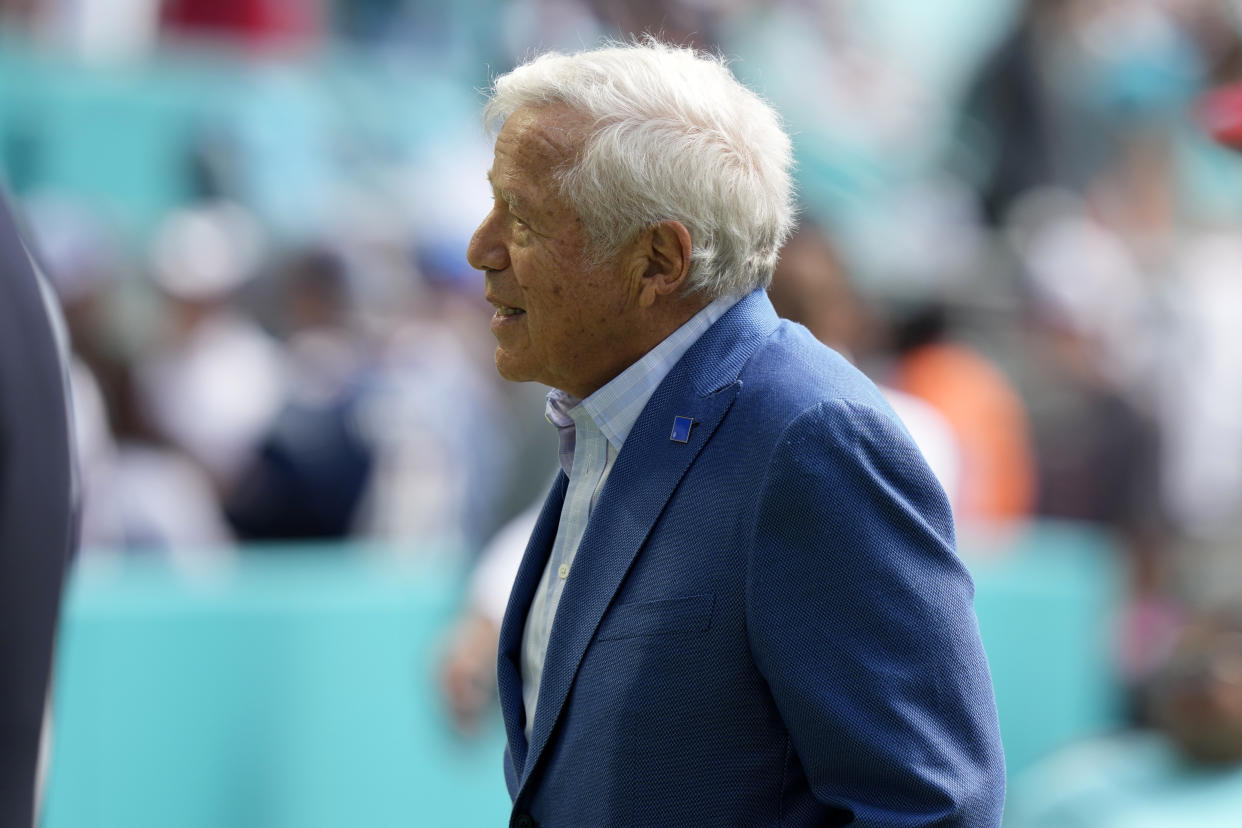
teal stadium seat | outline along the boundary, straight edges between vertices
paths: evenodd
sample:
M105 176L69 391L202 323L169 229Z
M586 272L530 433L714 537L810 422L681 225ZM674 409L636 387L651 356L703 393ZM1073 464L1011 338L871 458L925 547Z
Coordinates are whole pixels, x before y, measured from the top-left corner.
M210 101L191 75L173 70L158 73L147 67L109 67L91 71L89 67L17 52L0 56L0 146L6 175L17 194L46 189L68 194L103 211L120 229L134 235L146 233L164 213L189 198L187 149L198 116Z
M1115 548L1102 532L1068 523L1046 522L1032 524L1021 536L1011 540L1000 554L966 538L960 543L976 582L976 610L993 678L1008 773L1011 779L1042 757L1085 736L1108 731L1120 724L1123 701L1117 675L1117 641L1124 577Z

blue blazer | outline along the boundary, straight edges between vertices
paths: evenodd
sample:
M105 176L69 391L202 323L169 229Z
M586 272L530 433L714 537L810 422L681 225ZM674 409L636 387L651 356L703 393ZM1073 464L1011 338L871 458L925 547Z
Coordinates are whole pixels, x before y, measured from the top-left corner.
M972 581L955 553L953 522L947 499L912 441L877 389L846 361L802 328L777 318L765 294L758 290L739 302L695 343L656 390L623 446L591 516L552 627L530 744L525 737L519 656L525 619L555 536L568 480L560 474L544 505L515 582L500 634L498 681L508 743L503 764L516 826L994 826L999 824L1004 792L1004 770L990 678L974 615ZM675 416L694 418L687 443L669 439Z

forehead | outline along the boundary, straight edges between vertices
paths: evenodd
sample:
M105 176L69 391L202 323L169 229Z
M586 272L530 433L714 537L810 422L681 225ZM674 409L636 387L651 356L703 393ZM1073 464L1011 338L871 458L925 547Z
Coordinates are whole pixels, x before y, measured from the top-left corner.
M546 184L551 175L571 164L582 146L587 133L588 123L584 116L565 106L556 104L539 107L523 107L510 114L496 139L494 163L488 177L497 188L510 190L529 189L533 185Z

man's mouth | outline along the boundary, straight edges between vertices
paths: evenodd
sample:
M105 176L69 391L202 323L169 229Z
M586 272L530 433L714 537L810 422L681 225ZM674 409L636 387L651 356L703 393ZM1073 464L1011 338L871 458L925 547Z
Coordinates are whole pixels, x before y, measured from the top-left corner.
M526 313L524 309L506 305L496 302L491 302L495 309L494 319L509 318Z

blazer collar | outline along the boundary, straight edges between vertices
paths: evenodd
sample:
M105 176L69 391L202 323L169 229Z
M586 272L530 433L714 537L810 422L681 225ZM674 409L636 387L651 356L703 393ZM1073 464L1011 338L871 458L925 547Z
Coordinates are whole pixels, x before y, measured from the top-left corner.
M627 438L602 491L574 560L573 575L567 582L552 626L529 747L524 736L519 660L525 618L556 534L566 483L562 474L548 497L522 563L503 624L500 645L500 690L513 768L522 787L527 783L555 726L589 642L646 539L684 475L715 432L742 386L738 377L745 363L780 322L763 291L759 289L740 300L692 346L658 387ZM691 418L693 422L686 443L670 439L675 417Z
M546 498L519 566L502 622L498 644L498 691L508 744L507 764L511 763L513 768L506 767L506 777L520 775L526 759L527 748L520 662L525 620L556 536L561 510L569 482L564 472L559 472ZM516 795L516 787L510 793Z

